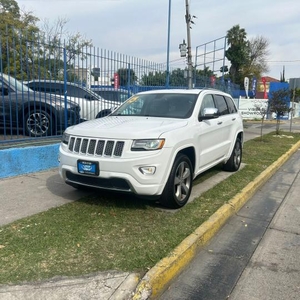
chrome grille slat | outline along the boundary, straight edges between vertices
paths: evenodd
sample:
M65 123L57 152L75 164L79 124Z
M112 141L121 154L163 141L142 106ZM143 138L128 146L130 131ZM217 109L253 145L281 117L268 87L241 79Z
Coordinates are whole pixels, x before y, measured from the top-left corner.
M69 147L68 147L70 151L73 151L74 143L75 143L75 139L73 136L70 140L69 145Z
M80 146L81 142L81 138L77 138L75 143L74 152L79 153Z
M81 151L80 149L81 153L86 154L88 142L88 139L83 139L82 142L81 147Z
M106 156L111 156L112 154L114 143L114 141L107 141L104 153Z
M124 145L124 142L118 141L117 140L116 145L114 151L114 156L121 156Z
M96 140L94 139L90 140L90 141L88 149L88 154L93 155L95 151Z
M125 143L124 141L104 140L102 139L74 137L72 136L69 141L68 150L71 152L76 153L83 156L93 156L98 157L96 156L115 157L121 157L122 155Z
M102 155L103 153L104 146L105 142L101 140L99 140L97 144L96 154L98 155Z

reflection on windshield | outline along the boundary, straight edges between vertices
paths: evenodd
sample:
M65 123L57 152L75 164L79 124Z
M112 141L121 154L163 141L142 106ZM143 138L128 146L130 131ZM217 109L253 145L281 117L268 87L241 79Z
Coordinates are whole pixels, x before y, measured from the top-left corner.
M110 115L117 116L115 115L124 116L142 116L157 117L176 118L180 118L182 119L190 117L193 111L198 95L196 94L167 93L166 93L155 93L151 94L147 94L135 95L130 98Z

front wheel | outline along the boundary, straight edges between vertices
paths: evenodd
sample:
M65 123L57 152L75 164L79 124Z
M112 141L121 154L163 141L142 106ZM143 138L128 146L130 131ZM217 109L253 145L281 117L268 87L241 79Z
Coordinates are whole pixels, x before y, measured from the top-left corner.
M183 154L179 154L176 158L172 167L169 177L159 201L161 204L167 207L176 209L183 207L187 203L191 193L192 188L193 172L192 165L189 158Z
M52 121L51 123L52 120L49 114L45 111L40 110L42 111L30 111L26 114L25 119L25 127L26 135L31 136L38 137L49 136L51 135Z
M234 172L238 170L241 164L242 158L242 147L241 140L238 138L237 138L231 155L228 161L224 164L223 168L225 171Z

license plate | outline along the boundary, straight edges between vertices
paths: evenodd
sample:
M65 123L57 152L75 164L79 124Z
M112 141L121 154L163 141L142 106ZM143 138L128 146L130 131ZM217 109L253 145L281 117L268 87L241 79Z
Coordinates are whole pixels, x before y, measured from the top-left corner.
M98 162L87 161L83 160L78 160L77 163L78 171L80 174L84 174L98 176L99 174L99 166Z

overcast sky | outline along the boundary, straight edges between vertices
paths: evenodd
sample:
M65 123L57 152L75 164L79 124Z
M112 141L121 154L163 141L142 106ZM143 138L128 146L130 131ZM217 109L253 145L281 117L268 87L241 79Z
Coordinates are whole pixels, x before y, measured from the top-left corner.
M20 8L31 12L43 22L47 19L53 25L58 18L66 18L68 22L65 28L71 33L79 32L87 38L92 40L94 46L119 53L164 64L167 60L168 23L169 0L16 0ZM248 39L258 36L262 36L270 42L268 61L270 71L266 75L279 79L285 65L285 79L300 77L300 0L252 0L248 1L242 0L217 0L213 1L189 0L189 6L190 14L196 16L191 31L191 40L193 63L195 63L196 46L198 46L198 55L204 47L200 46L219 38L215 48L223 47L221 38L225 36L228 30L237 25L246 30ZM187 32L185 18L186 9L185 0L171 0L170 37L170 68L176 67L185 68L186 60L180 57L179 46L183 39L187 40ZM218 51L217 56L222 56ZM198 58L198 64L202 59Z

